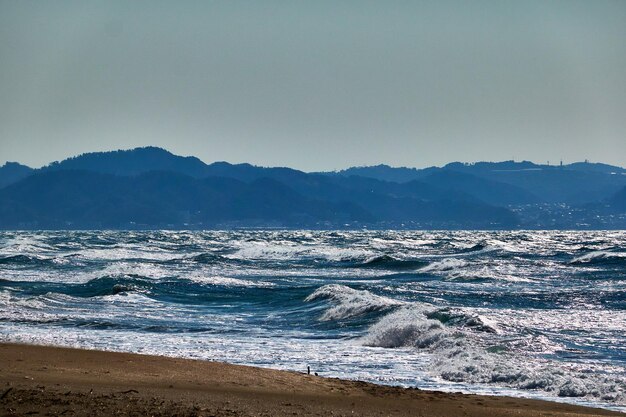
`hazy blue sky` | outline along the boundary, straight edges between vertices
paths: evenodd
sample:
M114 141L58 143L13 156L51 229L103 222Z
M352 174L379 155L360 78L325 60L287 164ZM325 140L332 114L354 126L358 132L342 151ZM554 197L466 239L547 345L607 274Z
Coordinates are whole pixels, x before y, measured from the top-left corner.
M527 159L539 162L588 159L626 166L626 1L384 1L246 1L151 2L131 1L0 1L0 163L11 159L34 166L83 152L151 145L161 146L180 154L193 154L208 162L223 160L313 170L382 163L420 167L452 161Z

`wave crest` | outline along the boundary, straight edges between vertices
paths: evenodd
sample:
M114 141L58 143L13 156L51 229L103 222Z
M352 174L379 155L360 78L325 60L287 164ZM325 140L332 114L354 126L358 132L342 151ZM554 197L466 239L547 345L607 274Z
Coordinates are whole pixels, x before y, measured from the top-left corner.
M332 301L335 305L326 310L323 314L320 319L324 321L346 319L366 314L371 312L383 310L397 306L402 305L403 302L386 297L376 295L364 290L357 290L343 285L335 284L329 284L321 287L316 290L304 300L308 302L320 299L324 299Z
M420 269L420 272L440 272L457 270L464 267L468 265L468 262L464 260L455 258L446 258L439 261L432 262L431 264L427 265Z
M594 251L575 258L570 261L570 264L575 265L605 265L626 264L626 253L622 252L600 251Z
M412 269L416 269L422 267L428 263L425 261L414 259L402 259L387 255L378 255L369 258L362 262L357 263L352 266L363 268L376 268L397 270Z
M0 257L0 265L27 265L34 266L50 264L52 260L35 256L31 256L19 254L20 255L12 255Z
M593 364L586 366L579 364L567 370L564 366L555 366L552 362L529 357L515 346L521 342L499 337L496 327L480 316L468 314L450 309L436 309L432 306L411 303L383 317L369 328L367 334L359 340L365 346L392 348L410 347L422 350L433 356L428 368L431 373L449 382L476 384L496 384L518 389L539 390L561 397L586 397L621 403L626 399L626 381L621 374L601 374L593 370Z
M368 329L368 334L361 339L362 344L369 346L389 348L408 347L414 347L422 349L430 347L438 343L443 339L449 336L449 332L440 321L434 319L430 319L425 316L424 312L414 308L404 308L387 315Z

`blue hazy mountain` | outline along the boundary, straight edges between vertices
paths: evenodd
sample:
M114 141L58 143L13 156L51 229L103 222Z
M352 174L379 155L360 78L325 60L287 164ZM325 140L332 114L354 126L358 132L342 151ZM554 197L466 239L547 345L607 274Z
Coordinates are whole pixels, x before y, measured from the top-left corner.
M388 166L358 167L331 173L308 173L285 167L270 168L223 162L207 164L194 157L181 157L154 146L124 151L87 153L34 170L18 164L7 164L0 170L0 228L21 228L136 228L303 227L473 228L610 228L626 226L626 206L623 202L626 184L626 170L603 164L580 163L559 167L522 162L477 163L473 164L452 163L445 166L422 169L394 168Z
M0 190L0 225L5 228L26 227L69 228L186 227L270 226L305 227L338 227L346 224L375 225L394 227L403 223L441 228L460 227L478 227L485 228L514 227L517 223L517 217L506 208L493 206L461 193L451 193L426 184L400 184L359 177L344 177L332 178L326 175L310 174L287 168L266 168L243 164L234 165L223 162L207 165L195 158L177 156L158 148L141 148L136 150L87 154L49 165L25 179Z
M100 152L85 154L49 165L45 170L79 169L119 175L136 175L157 170L176 172L197 178L216 176L233 178L246 182L261 178L271 178L284 183L304 194L314 197L323 192L341 177L353 177L370 178L388 183L401 184L417 180L446 191L448 196L460 194L471 196L488 203L500 206L512 204L555 203L580 204L600 201L608 198L626 184L626 169L605 164L583 162L560 166L534 164L528 161L480 162L471 164L451 163L443 167L432 167L423 169L407 168L395 168L384 165L369 167L355 167L336 173L309 174L289 168L267 168L244 164L232 164L225 162L216 162L208 165L197 158L177 156L161 148L146 147L125 151ZM330 181L321 177L331 177ZM429 199L433 197L415 196Z
M382 165L367 167L357 167L329 174L336 176L349 176L356 175L385 181L406 182L414 180L429 181L424 179L442 172L464 174L499 183L498 193L508 197L498 201L495 195L484 196L485 185L475 180L451 181L451 188L460 189L469 194L479 196L497 204L504 204L507 200L514 204L521 203L525 200L529 203L534 202L577 204L581 204L599 201L607 198L626 185L626 172L624 168L598 163L582 162L559 166L535 164L527 161L519 162L506 161L502 162L482 162L470 164L455 162L442 167L432 167L424 169L398 168ZM517 192L521 200L515 202L515 198L510 198ZM502 188L503 184L515 187L510 189Z
M63 170L86 170L100 173L127 176L140 174L153 171L170 171L198 178L206 176L207 165L196 157L186 157L178 156L158 147L145 147L129 150L120 150L116 151L87 153L58 162L52 163L43 169L54 171Z
M403 167L392 167L388 165L381 164L374 166L369 166L353 167L333 173L324 173L328 175L351 176L356 176L376 179L384 181L403 183L413 181L421 178L426 175L430 171L435 171L439 168L434 167L422 169Z
M306 175L299 171L288 168L267 168L254 166L246 163L242 164L232 164L225 162L217 162L207 165L198 158L191 156L186 157L175 155L164 149L156 147L142 147L129 150L120 150L116 151L87 153L58 162L53 163L42 169L51 171L66 170L84 170L101 173L125 176L132 176L154 171L166 171L178 173L196 178L203 178L209 176L218 176L234 178L244 181L251 181L264 177L285 179L293 176Z
M561 166L537 165L530 162L524 162L518 163L509 161L500 163L488 163L466 164L457 163L445 165L444 169L467 173L491 180L516 186L532 192L543 201L549 203L583 204L605 199L626 185L626 172L623 168L600 164L579 163Z
M619 173L626 173L626 169L624 168L601 163L578 162L561 166L537 164L527 161L516 162L514 161L503 161L501 162L479 162L470 164L458 162L453 162L448 164L442 168L438 167L431 167L422 169L403 167L393 167L383 164L372 166L367 166L353 167L332 173L337 175L350 176L354 175L396 182L406 182L421 178L435 171L443 169L448 169L460 171L468 171L476 173L512 171L520 172L529 170L560 169L588 172L599 172L608 174Z
M421 178L421 182L443 189L449 194L460 192L471 195L478 199L488 203L497 205L528 204L537 203L542 201L531 192L524 189L518 186L500 182L470 174L452 170L438 170Z
M462 227L466 225L487 228L516 226L517 218L508 210L477 202L453 201L424 201L413 198L396 198L380 194L373 198L359 198L354 195L335 201L308 198L272 178L261 178L248 182L222 177L195 178L174 172L154 171L133 176L124 176L77 170L44 170L0 190L0 228L129 228L138 227L181 228L192 227L201 228L244 226L306 227L323 226L336 227L347 224L394 224L398 222L418 222L431 227Z
M0 188L18 181L30 175L34 170L28 166L22 165L16 162L7 162L2 166L0 168Z
M146 227L183 227L191 225L198 227L215 227L220 224L247 225L272 225L303 226L325 221L362 222L372 221L371 216L359 207L349 204L339 204L309 199L298 194L285 185L270 179L261 179L246 183L231 178L211 177L199 179L173 172L155 171L134 176L123 176L78 170L41 171L17 183L0 190L0 227L7 228L19 226L45 228L119 228Z

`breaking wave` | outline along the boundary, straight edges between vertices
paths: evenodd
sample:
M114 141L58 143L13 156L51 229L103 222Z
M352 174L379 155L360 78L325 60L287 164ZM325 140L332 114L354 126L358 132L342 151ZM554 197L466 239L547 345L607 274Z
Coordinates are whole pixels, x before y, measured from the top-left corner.
M379 255L368 258L365 261L353 263L351 266L363 268L377 268L395 270L417 269L427 264L428 262L422 260L410 259L401 259L386 255Z
M445 258L445 259L438 261L433 262L424 267L419 270L421 272L434 272L451 271L459 269L464 267L469 264L466 260L453 258Z
M363 315L369 313L389 309L403 304L402 302L381 296L375 295L366 290L357 290L343 285L335 284L329 284L319 288L306 298L305 301L309 302L320 299L330 300L334 304L324 312L320 319L324 321L346 319Z
M562 397L584 397L606 401L622 402L626 400L626 380L619 370L613 375L595 372L593 365L557 366L547 360L532 358L516 347L520 345L520 340L511 340L498 336L497 327L480 316L465 314L444 309L438 310L428 306L412 306L403 307L383 317L369 328L366 335L359 340L363 345L387 348L409 347L425 351L433 357L428 370L435 376L451 382L478 384L496 384L522 390L539 390ZM541 337L528 337L523 343L546 343Z
M214 265L214 264L225 263L229 261L229 259L221 255L213 253L201 253L190 258L191 261L201 264Z
M8 256L0 257L0 265L21 265L28 266L45 265L52 264L54 260L36 256L20 255L12 255Z
M570 261L570 264L575 265L626 265L626 253L624 252L598 251L594 251L575 258Z
M447 341L465 338L469 332L478 332L497 333L496 325L479 316L466 313L462 311L445 308L439 309L431 305L413 303L405 306L385 316L369 328L366 335L361 339L362 343L368 346L386 347L390 348L397 347L410 347L425 348L434 346L443 340Z

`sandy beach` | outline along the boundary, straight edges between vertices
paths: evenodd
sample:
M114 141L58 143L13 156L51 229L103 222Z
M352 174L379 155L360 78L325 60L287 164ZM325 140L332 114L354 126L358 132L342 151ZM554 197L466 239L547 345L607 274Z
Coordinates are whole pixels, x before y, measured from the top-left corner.
M0 344L0 415L97 416L351 416L585 416L624 415L614 412L545 401L436 392L380 386L368 383L325 378L312 375L211 362L132 354L13 344Z

